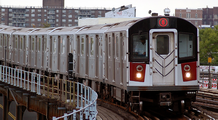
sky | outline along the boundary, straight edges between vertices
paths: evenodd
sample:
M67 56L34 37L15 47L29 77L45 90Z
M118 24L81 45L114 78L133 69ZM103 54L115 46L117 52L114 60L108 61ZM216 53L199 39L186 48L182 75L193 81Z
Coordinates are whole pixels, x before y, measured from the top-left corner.
M210 7L208 8L218 7L218 0L65 0L65 7L70 8L79 8L77 7L86 8L117 8L124 5L128 5L132 4L132 7L136 7L136 17L143 17L150 16L148 13L149 9L150 10L159 14L160 15L164 15L163 9L168 8L171 10L170 15L174 15L176 7L178 9L183 9L187 8L192 9L203 8ZM33 6L42 7L42 0L0 0L0 5L6 7L10 7L8 6L15 7L19 6L23 7L28 6Z

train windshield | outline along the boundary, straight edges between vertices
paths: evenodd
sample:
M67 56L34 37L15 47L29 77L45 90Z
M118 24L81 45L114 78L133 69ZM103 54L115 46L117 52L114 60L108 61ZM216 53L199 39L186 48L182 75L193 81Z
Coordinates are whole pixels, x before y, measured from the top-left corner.
M146 33L142 34L138 35L140 34L133 35L132 39L133 43L133 59L143 59L148 58L148 36L147 38L148 34Z
M193 38L194 38L193 34L179 34L179 58L192 57L193 55L193 51L194 47Z

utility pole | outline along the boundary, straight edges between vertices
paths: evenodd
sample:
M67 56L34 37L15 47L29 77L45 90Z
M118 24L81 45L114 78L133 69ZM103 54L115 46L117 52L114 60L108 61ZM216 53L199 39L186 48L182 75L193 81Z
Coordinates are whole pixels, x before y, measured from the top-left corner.
M210 68L210 64L212 60L212 58L210 57L208 57L209 69L209 79L208 83L209 81L209 86L207 87L211 88L212 84L211 79Z

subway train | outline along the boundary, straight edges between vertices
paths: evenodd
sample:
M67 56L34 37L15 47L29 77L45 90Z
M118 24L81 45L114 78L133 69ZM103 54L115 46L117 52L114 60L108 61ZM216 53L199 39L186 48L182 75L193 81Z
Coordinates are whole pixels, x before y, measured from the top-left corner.
M195 101L196 92L199 88L198 82L199 76L199 33L197 28L191 23L184 19L172 16L151 16L143 18L110 24L92 25L69 27L43 28L25 28L0 25L0 58L1 64L19 68L25 70L32 71L60 79L69 79L69 60L73 63L72 72L73 70L73 80L81 82L93 88L98 94L100 98L119 103L131 110L141 112L148 105L153 104L170 108L175 111L183 112L184 108L190 108L192 102ZM69 54L73 56L71 60L68 59Z

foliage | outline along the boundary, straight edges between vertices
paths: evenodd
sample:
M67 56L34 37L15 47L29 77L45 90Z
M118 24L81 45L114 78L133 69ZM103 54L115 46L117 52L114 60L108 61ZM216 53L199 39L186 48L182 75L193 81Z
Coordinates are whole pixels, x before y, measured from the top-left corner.
M212 56L212 64L218 64L218 25L216 26L212 29L212 28L201 29L199 32L200 36L200 63L207 63L208 61L208 57Z
M44 22L42 27L44 28L47 28L51 26L50 23L49 25L47 21L45 24Z

